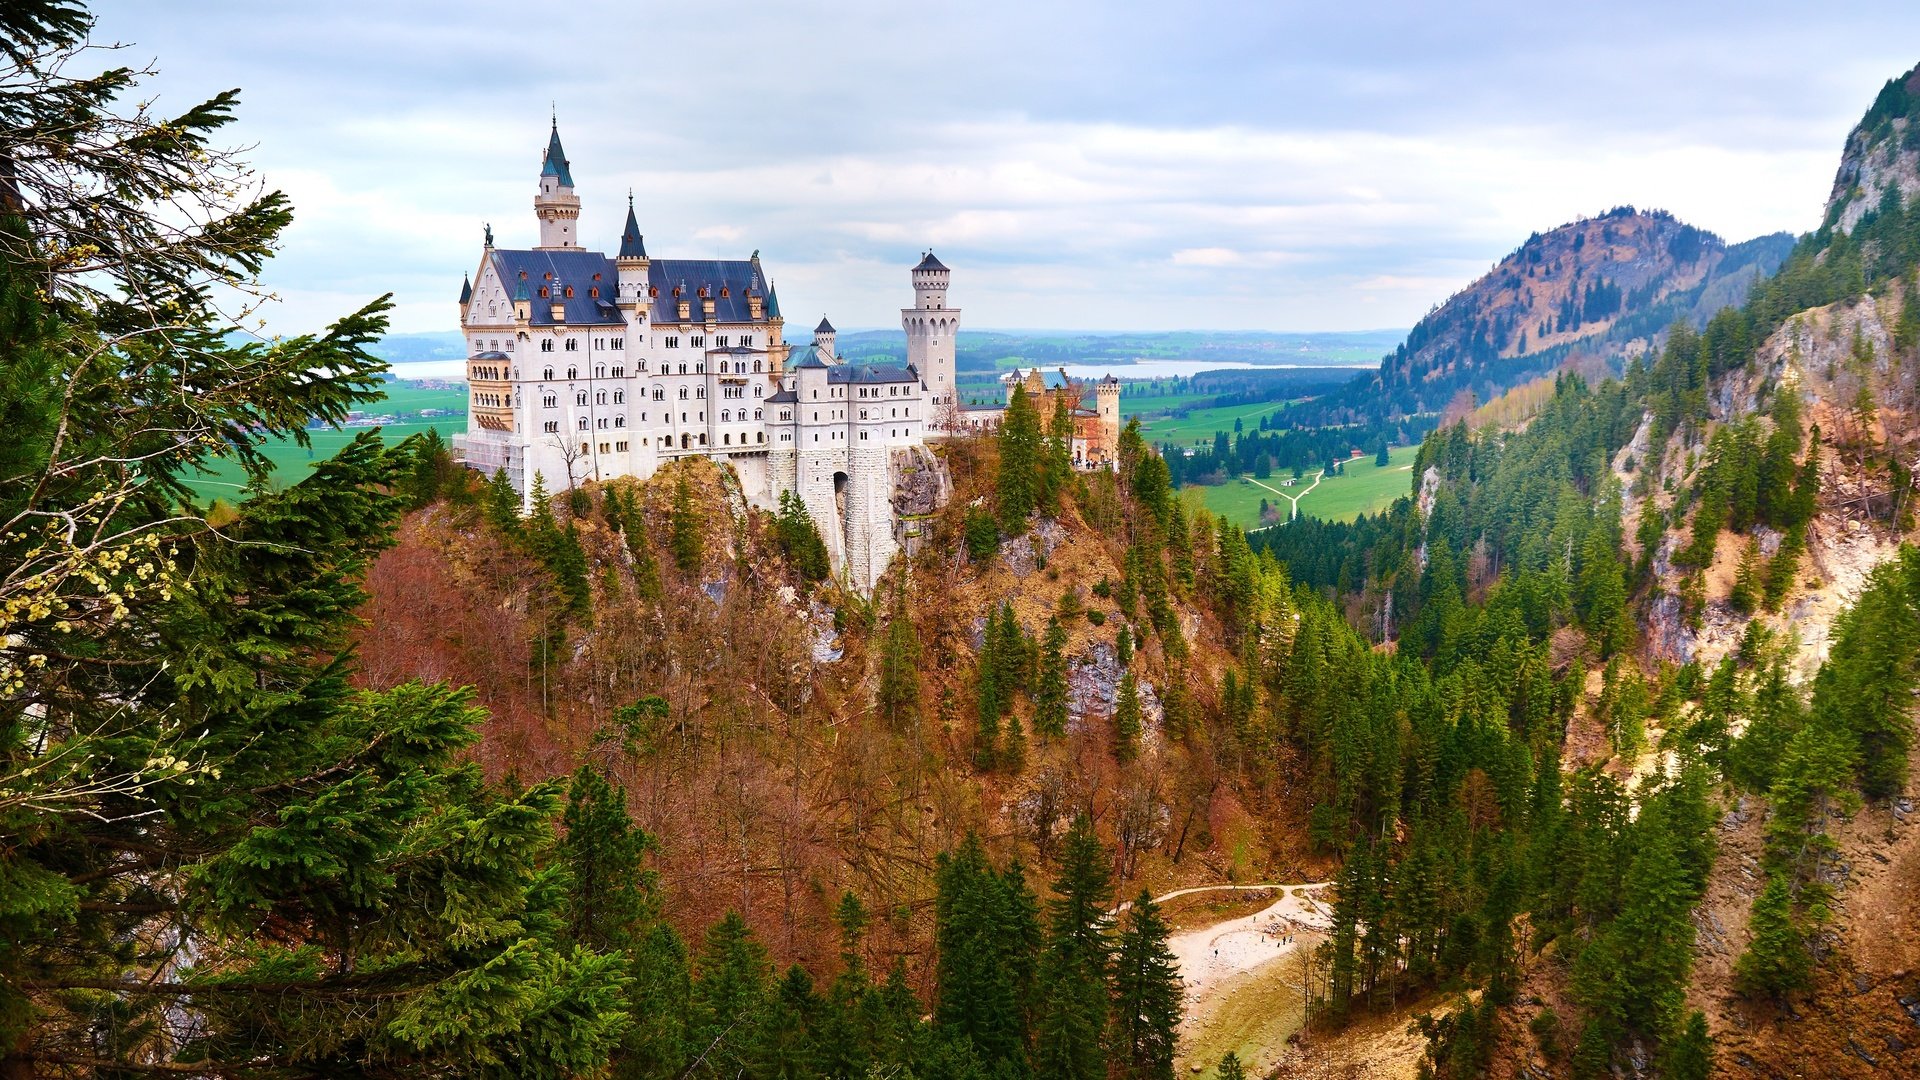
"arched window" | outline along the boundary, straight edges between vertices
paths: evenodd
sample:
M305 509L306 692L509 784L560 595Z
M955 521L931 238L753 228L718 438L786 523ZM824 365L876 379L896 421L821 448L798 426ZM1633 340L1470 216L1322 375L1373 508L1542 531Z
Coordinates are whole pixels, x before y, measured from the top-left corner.
M578 339L569 337L565 341L565 351L578 351Z
M587 393L583 390L576 393L576 404L580 406L584 406L588 404Z
M589 429L589 422L587 417L580 417L578 420L578 429L584 431Z
M550 338L543 338L541 341L541 352L553 352L553 340Z
M543 370L543 380L550 381L554 379L554 368L548 367Z
M568 367L566 375L567 379L572 380L577 378L577 368L573 367Z

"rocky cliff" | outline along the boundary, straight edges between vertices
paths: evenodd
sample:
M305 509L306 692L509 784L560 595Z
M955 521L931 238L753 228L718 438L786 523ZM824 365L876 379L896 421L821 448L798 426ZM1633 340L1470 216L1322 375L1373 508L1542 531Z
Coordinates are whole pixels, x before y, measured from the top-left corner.
M1865 115L1848 135L1823 220L1826 225L1840 231L1851 231L1865 214L1880 207L1890 192L1903 200L1920 191L1920 66L1888 82Z

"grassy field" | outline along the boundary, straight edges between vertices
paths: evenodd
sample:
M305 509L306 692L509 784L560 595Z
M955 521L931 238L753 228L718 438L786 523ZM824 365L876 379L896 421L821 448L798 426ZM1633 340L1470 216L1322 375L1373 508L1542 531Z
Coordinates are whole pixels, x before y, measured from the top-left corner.
M395 441L436 427L445 440L466 430L466 392L461 389L428 388L414 383L397 382L389 384L384 401L367 405L362 411L371 416L391 414L395 420L380 427L384 440ZM265 445L264 452L274 465L276 485L291 485L303 478L311 464L330 458L366 428L354 427L341 430L309 430L312 448L303 448L290 439L276 439ZM245 478L237 465L221 462L211 473L187 477L187 482L202 498L233 500L240 492ZM421 418L422 410L439 410L450 415Z
M1232 432L1234 422L1239 419L1247 429L1257 429L1260 418L1284 410L1290 404L1281 400L1253 404L1193 410L1184 417L1164 417L1156 419L1142 419L1142 434L1150 444L1170 443L1177 446L1211 444L1217 431ZM1150 410L1131 406L1129 399L1122 397L1122 415L1128 417ZM1162 397L1140 399L1147 402L1161 401Z
M1298 504L1300 515L1340 521L1385 510L1397 498L1411 493L1411 466L1418 448L1409 446L1391 449L1387 468L1377 467L1371 457L1347 461L1343 475L1326 478L1309 493L1301 496ZM1202 503L1212 512L1246 529L1259 526L1259 504L1263 498L1280 509L1283 521L1290 511L1287 499L1245 477L1220 485L1197 488ZM1313 481L1309 473L1294 488L1286 488L1281 482L1291 474L1280 472L1263 482L1289 494L1303 490Z

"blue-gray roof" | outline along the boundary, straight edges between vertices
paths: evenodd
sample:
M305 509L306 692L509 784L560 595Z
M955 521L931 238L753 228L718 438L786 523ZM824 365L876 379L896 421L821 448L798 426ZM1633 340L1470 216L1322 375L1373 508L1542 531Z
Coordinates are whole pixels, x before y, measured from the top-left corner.
M834 366L829 371L829 382L855 384L917 383L919 379L917 372L909 365L901 364L849 363Z
M792 390L782 389L764 399L767 403L772 404L792 403L798 401L798 395Z
M617 269L603 254L577 249L525 250L495 249L488 254L498 277L515 288L515 298L532 300L530 325L552 325L551 299L537 296L541 287L570 286L574 289L572 298L562 298L566 323L592 325L621 325L624 321L614 302L617 295ZM521 287L527 290L525 298L520 295Z
M460 294L459 301L460 305L465 305L469 303L471 299L472 291L470 280L467 276L463 274L463 283Z
M817 334L827 334L836 333L834 328L824 315L820 322L815 328L814 332Z
M557 177L560 185L573 188L574 184L570 174L569 163L566 158L558 135L556 122L550 134L550 140L543 159L541 176L553 175Z
M748 297L749 289L766 296L769 290L756 264L750 260L653 260L649 267L649 284L655 291L652 319L656 323L679 323L677 301L683 299L690 302L689 322L705 321L699 290L704 286L715 303L714 321L736 323L752 321ZM672 290L683 285L686 295L675 297ZM764 312L771 318L772 308L770 304Z
M914 268L918 270L937 270L944 271L949 270L929 250L921 262Z
M794 347L790 352L787 367L792 368L830 368L823 358L822 350L813 345Z

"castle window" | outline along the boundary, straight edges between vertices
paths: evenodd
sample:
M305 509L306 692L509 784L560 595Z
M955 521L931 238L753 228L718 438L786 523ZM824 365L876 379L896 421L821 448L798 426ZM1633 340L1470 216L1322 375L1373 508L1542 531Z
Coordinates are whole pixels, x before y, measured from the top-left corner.
M679 398L682 400L686 400L689 396L689 392L688 388L683 386L679 388Z
M731 434L723 434L723 445L731 445Z
M756 383L753 387L753 396L758 397L762 396L763 387Z
M572 286L564 286L564 299L570 299L574 297L574 290Z
M624 390L616 390L613 394L613 400L615 404L619 404L624 403Z
M699 445L704 446L708 444L707 436L703 433L698 436L698 441Z
M580 406L584 406L588 404L588 399L587 394L584 390L576 393L576 404Z
M653 400L657 401L664 400L664 388L657 386L653 388Z
M716 342L718 348L724 349L728 347L728 336L722 335L717 337ZM723 296L725 293L724 288L723 290Z
M582 431L588 430L589 426L588 418L584 417L578 418L578 429Z
M700 386L696 388L696 398L705 399L705 386Z
M602 417L597 420L597 427L603 430L609 428L609 423L608 418Z
M574 338L567 338L565 342L565 351L578 351L578 339Z
M550 434L558 432L559 426L557 421L545 421L543 431Z
M622 350L624 347L624 339L621 337L615 337L610 340L610 348L614 350Z
M596 392L596 404L603 405L607 404L608 396L607 392L603 390Z
M687 366L684 362L678 365L678 374L683 375L687 374Z
M764 432L757 432L755 442L764 444L765 440Z
M731 418L729 410L722 410L720 417L722 423L728 422Z
M762 361L757 359L753 363L753 373L761 373L762 369Z
M762 410L757 408L753 412L753 419L757 421L762 419Z
M538 296L543 299L549 298L549 291L548 287L543 285L538 290Z
M695 374L705 374L705 368L704 361L695 362Z
M504 344L503 352L510 354L514 352L515 344L514 339L507 339Z
M624 428L625 424L625 416L615 416L613 426L616 428Z
M541 352L553 352L553 342L551 338L545 338L541 340Z
M740 342L741 347L748 348L752 347L753 340L751 335L742 335ZM756 360L756 370L758 370L757 366L758 362Z
M612 370L612 374L614 378L622 378L625 374L625 370L623 366L616 365Z
M577 368L573 367L569 367L567 370L566 377L569 380L573 380L577 378Z
M665 338L665 347L669 349L677 349L679 346L679 339L677 335L670 335Z
M617 452L628 452L629 444L625 441L616 441L615 448Z
M596 365L596 378L602 378L606 377L606 369L604 365Z
M543 404L545 408L551 409L557 407L557 395L550 393L544 396Z
M705 347L705 339L704 335L694 335L691 340L691 347L698 349Z
M868 432L864 430L859 432L859 436L862 441L866 440L868 436Z

